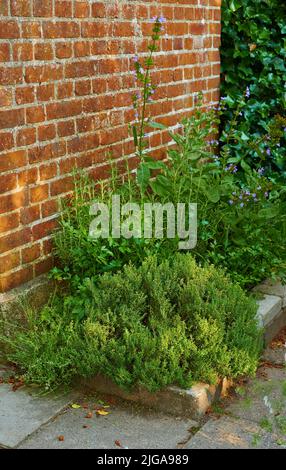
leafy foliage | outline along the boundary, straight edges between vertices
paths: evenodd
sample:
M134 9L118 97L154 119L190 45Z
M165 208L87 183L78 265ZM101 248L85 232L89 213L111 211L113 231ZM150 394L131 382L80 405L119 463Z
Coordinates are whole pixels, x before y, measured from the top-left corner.
M94 198L109 204L113 194L120 194L123 203L129 201L136 202L140 205L148 202L198 204L198 245L192 252L200 263L213 263L226 269L231 277L245 287L253 286L268 277L285 277L286 257L286 249L282 241L286 233L286 188L264 175L264 168L253 169L246 163L246 159L233 157L228 142L223 144L219 155L217 146L218 142L211 137L215 131L218 118L215 110L206 111L198 105L193 116L184 120L180 131L170 133L177 147L169 149L168 163L160 162L160 172L157 171L157 161L147 156L150 167L155 169L145 181L146 188L143 194L141 184L129 174L124 182L114 172L110 183L102 184L101 191L96 194L92 189L92 183L85 178L76 179L75 195L63 212L61 224L62 228L55 238L56 250L61 266L53 271L54 277L71 279L77 289L83 278L98 275L107 271L115 271L131 260L138 267L148 254L157 254L162 259L172 256L178 249L178 239L147 239L141 238L121 239L92 239L89 235L89 226L92 218L89 214L89 207Z
M260 336L255 318L256 312L256 301L248 297L237 284L232 284L223 272L211 266L204 269L198 266L191 255L176 254L173 259L160 262L155 256L147 257L141 266L137 268L129 263L118 274L104 273L95 283L93 279L86 280L79 295L58 300L40 312L29 313L26 328L9 325L10 336L1 336L2 345L9 360L18 364L27 382L43 385L49 390L62 383L69 384L77 376L88 377L101 373L110 377L121 387L143 386L152 391L175 383L188 388L196 379L212 383L224 376L235 378L243 374L253 374L256 368L261 345ZM81 300L82 322L74 318L70 304Z
M248 149L248 159L253 167L261 164L261 159L265 160L264 165L270 173L280 172L281 177L286 178L286 134L283 130L286 126L285 112L286 102L286 3L278 0L224 0L222 6L222 45L221 49L222 65L222 93L228 100L228 106L225 110L221 129L228 133L228 127L233 119L238 102L243 102L241 113L237 120L236 132L237 140L231 144L232 152L237 156L243 150ZM273 139L269 127L275 126L281 134L279 140ZM261 139L259 152L251 147L251 141ZM249 98L245 101L245 92Z

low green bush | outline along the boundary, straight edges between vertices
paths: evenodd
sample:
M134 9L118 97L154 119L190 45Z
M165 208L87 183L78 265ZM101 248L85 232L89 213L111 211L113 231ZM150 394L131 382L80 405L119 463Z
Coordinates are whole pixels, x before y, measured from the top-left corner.
M129 264L116 274L106 273L99 277L97 283L89 279L82 286L80 295L57 299L40 312L30 313L27 318L27 324L23 329L17 325L9 325L10 336L1 336L2 347L10 361L17 364L26 381L44 386L49 390L63 383L70 384L75 377L88 377L101 373L109 377L120 386L126 388L141 386L153 391L171 384L187 387L197 380L213 383L219 378L226 376L232 378L255 372L261 346L261 337L255 318L257 308L255 300L248 297L237 284L232 284L224 273L212 266L204 268L198 266L190 254L176 254L172 260L159 261L155 256L147 257L139 268ZM81 320L73 316L75 306L82 311Z
M222 41L221 54L222 74L221 91L223 96L227 97L229 105L224 111L220 130L227 132L230 124L235 115L237 102L244 102L236 123L236 134L237 140L229 143L233 154L247 153L247 160L250 165L257 168L261 165L261 159L266 170L272 177L279 178L285 183L286 173L286 118L285 114L286 100L285 88L286 72L286 3L279 0L223 0L222 5ZM269 128L274 126L279 128L279 140L273 138ZM252 147L252 141L256 142L255 148Z

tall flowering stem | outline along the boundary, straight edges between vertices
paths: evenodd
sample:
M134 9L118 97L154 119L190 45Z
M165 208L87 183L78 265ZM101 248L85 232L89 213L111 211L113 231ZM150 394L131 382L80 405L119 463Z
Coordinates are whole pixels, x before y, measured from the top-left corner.
M145 128L148 122L148 118L146 116L147 105L151 100L152 95L155 94L156 86L151 83L150 73L151 69L154 64L153 57L154 53L158 50L158 42L164 29L163 25L166 21L164 17L159 16L152 19L153 24L151 41L148 47L149 54L142 65L137 55L134 58L134 69L133 73L136 83L141 84L142 93L138 91L133 96L133 106L135 111L136 123L132 126L134 142L137 155L139 156L141 161L144 161L144 156L146 144L145 137Z

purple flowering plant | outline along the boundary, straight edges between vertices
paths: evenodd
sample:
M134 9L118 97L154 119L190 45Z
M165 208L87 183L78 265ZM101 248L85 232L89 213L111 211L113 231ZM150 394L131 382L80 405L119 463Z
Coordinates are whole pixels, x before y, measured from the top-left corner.
M151 70L154 65L154 54L159 50L158 45L161 35L164 30L163 24L167 21L163 16L156 16L158 17L153 17L151 21L153 24L151 39L150 43L148 45L148 54L146 58L142 60L140 60L137 54L133 59L133 63L134 69L132 73L134 77L134 83L138 90L134 93L132 98L135 115L135 122L132 127L134 142L136 153L142 162L144 160L145 150L147 145L145 128L146 128L150 120L147 116L147 105L152 102L152 97L156 90L156 85L152 83L151 74Z

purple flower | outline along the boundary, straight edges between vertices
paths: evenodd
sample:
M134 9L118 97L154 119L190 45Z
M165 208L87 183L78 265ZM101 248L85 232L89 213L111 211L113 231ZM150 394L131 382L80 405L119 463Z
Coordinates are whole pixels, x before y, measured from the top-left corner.
M155 16L151 18L151 22L154 23L156 23L158 18L159 17Z
M233 205L234 201L233 200L229 200L229 204L232 205Z
M225 169L225 171L229 171L233 173L236 173L238 170L237 166L233 164L229 164Z
M158 22L162 24L162 23L166 23L166 19L162 16L160 16L157 20Z
M244 203L242 202L240 205L240 207L244 207Z
M139 61L139 57L136 55L135 57L134 55L133 62L136 63Z
M269 194L267 191L264 193L265 198L267 198Z
M246 98L249 98L251 93L250 94L250 90L249 86L247 86L245 94Z
M257 193L253 193L252 196L254 199L255 199L257 195L255 194Z
M271 149L269 148L267 148L266 153L269 157L271 154Z
M258 169L258 173L259 175L263 175L263 174L265 170L262 166L261 168Z
M221 101L224 101L228 99L226 98L228 97L224 96L222 98L221 96Z
M286 131L286 127L285 126L283 130L284 130L285 133Z

